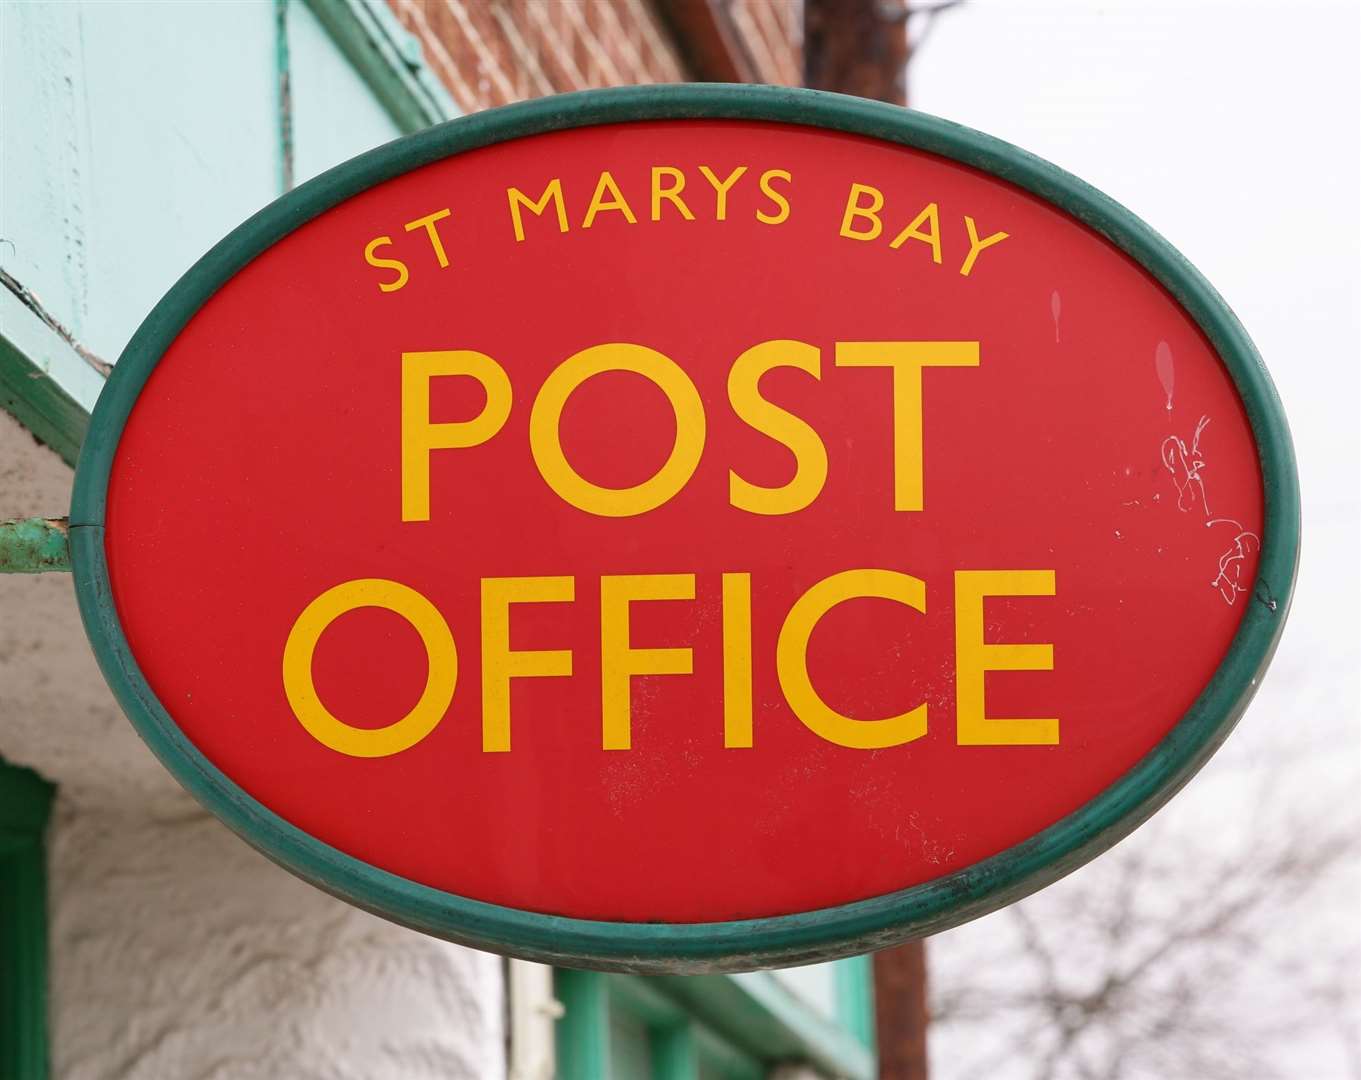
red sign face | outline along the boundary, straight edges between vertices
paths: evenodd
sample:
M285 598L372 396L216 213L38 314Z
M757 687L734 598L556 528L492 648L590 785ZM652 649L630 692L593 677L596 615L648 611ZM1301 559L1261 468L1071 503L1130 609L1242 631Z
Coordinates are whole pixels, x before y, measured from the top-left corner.
M253 802L334 852L438 893L524 912L612 922L690 924L798 915L894 894L974 868L1080 812L1164 742L1222 665L1253 597L1266 523L1258 442L1233 377L1203 328L1148 268L1075 216L1030 191L938 153L825 127L696 117L600 124L512 139L432 160L345 198L257 253L193 312L154 365L109 456L103 540L113 607L140 676L188 745Z

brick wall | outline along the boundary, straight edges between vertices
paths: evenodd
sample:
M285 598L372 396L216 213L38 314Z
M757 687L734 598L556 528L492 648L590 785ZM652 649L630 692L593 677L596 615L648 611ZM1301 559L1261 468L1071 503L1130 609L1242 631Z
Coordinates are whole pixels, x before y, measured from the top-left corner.
M803 84L803 3L799 0L729 0L726 5L728 16L744 50L754 66L754 81L796 86Z
M553 93L616 85L683 81L693 78L684 31L697 4L694 0L387 0L402 25L420 40L428 65L444 82L461 108L469 111ZM724 38L741 57L740 65L754 80L796 85L802 80L802 0L730 0L707 9L722 21Z

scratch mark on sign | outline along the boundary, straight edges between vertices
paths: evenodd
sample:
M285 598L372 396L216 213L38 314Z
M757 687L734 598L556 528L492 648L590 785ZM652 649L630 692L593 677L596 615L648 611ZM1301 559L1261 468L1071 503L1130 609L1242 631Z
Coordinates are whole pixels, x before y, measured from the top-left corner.
M1207 528L1219 525L1229 525L1237 531L1230 545L1220 556L1218 562L1218 574L1211 584L1231 607L1235 604L1238 595L1247 592L1242 583L1243 573L1248 555L1260 551L1260 538L1235 519L1215 518L1206 522Z
M1199 502L1207 516L1211 513L1200 473L1206 463L1199 446L1201 435L1210 422L1210 417L1202 415L1196 427L1190 447L1177 435L1169 435L1164 439L1161 449L1162 462L1171 474L1178 491L1178 509L1186 513Z
M1202 414L1195 430L1190 447L1177 435L1169 435L1163 442L1161 450L1163 462L1171 474L1178 491L1178 509L1185 514L1199 502L1203 509L1206 528L1227 525L1236 530L1233 540L1218 559L1217 574L1210 584L1230 606L1235 605L1238 595L1248 592L1243 583L1249 556L1261 551L1260 537L1234 518L1212 517L1201 473L1206 464L1200 445L1201 436L1211 419ZM1268 606L1274 611L1274 601Z
M1056 290L1051 293L1050 304L1051 312L1055 330L1055 340L1056 344L1060 342L1060 333L1059 322L1061 310L1061 298L1059 292Z
M930 838L921 824L919 812L913 811L907 815L906 822L910 829L916 834L922 857L928 864L939 865L949 863L955 857L956 849L943 842ZM902 842L901 827L895 831L895 838Z

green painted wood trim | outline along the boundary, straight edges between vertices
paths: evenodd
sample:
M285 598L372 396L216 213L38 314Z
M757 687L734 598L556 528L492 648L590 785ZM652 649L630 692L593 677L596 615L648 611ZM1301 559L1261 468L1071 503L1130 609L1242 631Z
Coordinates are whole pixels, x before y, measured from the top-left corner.
M461 112L446 89L425 63L420 41L402 27L383 0L306 0L309 7L403 133L412 133L457 116Z
M837 1017L841 1025L873 1051L876 1047L873 956L862 955L839 960L833 970Z
M45 849L40 840L0 853L0 1075L15 1080L44 1080L48 1075L47 995L46 990L46 950L47 946Z
M775 977L765 971L736 978L720 974L694 976L674 975L653 976L649 982L727 1041L764 1061L803 1060L831 1075L854 1080L874 1080L878 1070L873 1047L863 1043L857 1035L809 1008Z
M0 832L19 835L28 838L40 837L49 819L52 799L55 787L30 769L9 764L0 758Z
M46 860L44 832L48 820L54 788L31 771L0 762L0 1076L17 1080L44 1080L48 1076Z
M705 1021L706 1012L694 1010L691 1001L676 998L663 981L654 977L589 973L603 980L608 1013L626 1012L642 1022L649 1032L654 1073L660 1079L692 1077L702 1062L720 1071L725 1077L756 1080L765 1074L762 1065L788 1059L797 1040L790 1036L758 1043L745 1032L735 1040ZM582 973L558 969L559 988ZM570 1009L566 1010L559 1026L591 1021L574 1020ZM768 1032L773 1029L767 1024L762 1030ZM597 1013L589 1011L584 1015L591 1017Z
M89 415L50 374L37 365L8 333L0 331L0 407L11 414L42 443L48 446L70 465L74 466L89 423Z
M774 1061L764 1062L757 1057L740 1051L730 1043L719 1038L706 1026L691 1023L690 1030L695 1045L699 1067L711 1073L717 1072L726 1080L765 1080L770 1066L779 1063Z
M693 1010L691 1002L675 998L661 979L644 975L610 975L611 996L624 1008L631 1008L649 1022L663 1045L662 1057L652 1059L659 1068L659 1077L666 1077L659 1067L664 1064L676 1076L694 1076L689 1070L706 1065L732 1080L762 1080L767 1066L789 1060L790 1038L758 1043L751 1028L745 1028L738 1038L720 1031L707 1020L708 1013ZM731 975L716 975L712 978L732 979ZM704 975L689 978L709 978Z
M653 1029L650 1034L650 1042L653 1080L699 1080L699 1050L693 1026L685 1021L674 1025Z
M1113 200L1053 165L1001 141L939 119L885 104L814 91L758 86L686 85L621 88L547 98L483 112L405 137L347 162L302 185L252 217L204 256L150 313L125 350L95 410L74 483L71 540L77 598L97 659L126 713L161 761L207 808L261 851L320 888L412 928L480 948L547 963L634 972L708 972L806 963L864 953L949 928L1020 899L1072 871L1126 836L1187 782L1229 734L1256 691L1283 629L1294 586L1300 547L1299 490L1292 441L1276 392L1244 328L1206 280L1166 241ZM919 886L831 908L721 923L629 923L575 919L507 908L433 889L365 864L313 838L251 798L189 743L147 684L128 646L112 601L102 535L108 478L124 425L147 379L182 328L219 288L255 256L325 210L381 182L450 155L539 133L605 123L696 118L746 119L819 127L884 140L956 160L1028 190L1104 235L1166 287L1203 331L1234 381L1256 439L1264 484L1265 518L1257 578L1230 650L1202 693L1164 739L1114 784L1053 826L998 855Z
M676 1001L651 977L618 974L609 976L607 985L612 999L618 1006L634 1014L650 1027L659 1029L689 1022L689 1016L683 1004Z
M69 572L71 568L68 541L68 527L66 519L49 519L36 518L13 521L0 521L0 573L16 573Z
M611 1064L609 977L600 972L559 969L554 972L555 995L565 1011L556 1026L557 1080L614 1080Z

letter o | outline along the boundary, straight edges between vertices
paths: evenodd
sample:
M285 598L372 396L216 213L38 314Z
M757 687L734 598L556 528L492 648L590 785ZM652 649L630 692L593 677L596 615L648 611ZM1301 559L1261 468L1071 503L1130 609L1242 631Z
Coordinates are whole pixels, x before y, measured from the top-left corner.
M813 630L824 615L834 606L852 598L867 597L894 600L925 614L925 583L910 575L883 569L854 569L835 574L815 584L796 601L786 617L777 642L777 674L787 702L802 723L825 740L846 747L860 749L881 749L913 741L927 734L927 707L925 703L903 714L876 720L860 720L840 714L826 705L812 685L807 668L807 647Z
M442 615L428 599L405 585L385 579L355 579L330 588L311 602L294 623L284 648L282 669L285 693L296 718L311 735L328 748L349 756L371 758L392 755L416 745L437 726L451 702L457 679L457 655L453 637ZM312 677L313 653L323 632L339 616L360 607L379 607L403 616L418 632L426 649L428 665L427 683L419 701L405 717L383 728L356 728L337 719L319 700Z
M530 447L538 470L552 489L568 503L588 513L608 517L636 516L660 506L680 491L692 476L701 458L706 435L706 420L700 396L686 373L673 361L657 351L632 343L609 343L585 349L568 358L547 377L536 398L530 416ZM676 419L676 438L667 461L651 478L633 487L617 489L598 486L582 478L567 461L559 437L560 416L569 397L587 378L609 371L629 371L643 376L660 388L667 397Z

